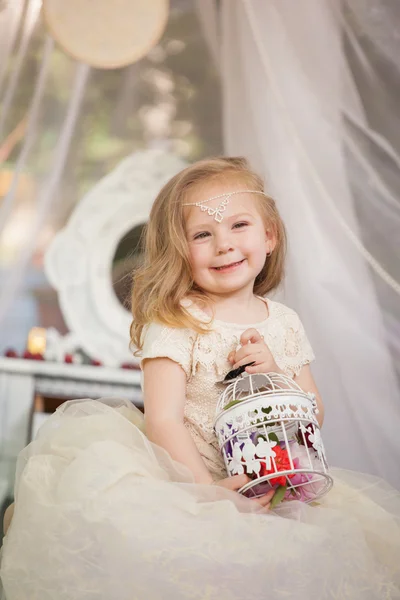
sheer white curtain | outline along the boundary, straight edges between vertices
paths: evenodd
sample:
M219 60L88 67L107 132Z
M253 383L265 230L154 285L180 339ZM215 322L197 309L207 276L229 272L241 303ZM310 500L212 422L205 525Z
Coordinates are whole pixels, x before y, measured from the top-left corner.
M400 487L400 380L399 376L400 288L398 284L400 269L400 178L399 169L400 130L397 109L399 102L399 44L394 25L399 22L399 4L393 1L350 0L343 2L308 0L296 3L291 0L224 0L220 15L222 23L220 67L224 93L225 151L230 154L245 154L264 175L268 189L275 197L288 229L289 245L287 277L280 298L300 313L317 356L314 373L326 404L325 441L331 464L377 474Z
M30 328L37 323L35 304L25 288L43 282L44 276L38 269L32 270L31 261L39 239L48 225L53 214L60 210L60 194L59 185L63 176L72 137L76 129L76 123L80 116L90 69L87 65L64 60L64 77L70 81L70 95L65 103L60 102L57 106L45 102L54 83L54 62L57 58L53 40L43 32L40 45L37 41L37 33L43 26L40 19L41 0L16 0L8 3L0 14L0 88L1 96L0 119L0 167L8 183L7 174L11 174L9 184L5 183L6 192L0 203L0 353L9 346L16 344L23 348ZM52 153L46 151L44 138L50 134L48 124L54 121L59 125ZM29 78L30 87L24 80L34 55L40 57L34 76ZM17 154L7 163L11 149L19 140L20 130L22 134ZM25 117L12 110L14 102L24 111ZM25 86L26 96L22 103L18 86ZM13 237L12 250L8 248Z
M15 0L12 4L8 3L4 5L0 4L0 55L2 59L0 63L0 95L2 91L2 86L5 79L8 61L11 53L12 53L17 36L18 30L21 24L23 12L23 0Z
M0 13L1 54L0 67L0 89L5 78L8 61L14 50L14 45L19 32L19 38L18 45L15 49L14 65L9 77L2 104L2 109L0 115L0 139L2 137L9 110L14 98L17 86L20 80L22 69L28 53L32 34L40 12L41 0L29 0L24 3L22 0L17 0L6 4L2 14Z
M28 235L11 272L9 273L6 286L0 297L0 322L6 318L7 313L22 287L24 278L35 248L39 232L58 200L58 189L65 165L76 123L79 114L90 69L89 65L77 64L72 90L64 120L61 124L60 136L55 146L53 160L49 167L49 173L44 179L37 198L33 220ZM18 162L13 179L17 179L26 159L26 155L29 154L30 145L27 154L23 154L29 142L29 136L26 136L21 153L24 159ZM16 184L11 186L8 197L5 198L3 208L8 209L7 199L15 192ZM53 45L48 37L49 44L48 46L50 53ZM31 110L36 109L33 101ZM0 213L0 227L2 225Z

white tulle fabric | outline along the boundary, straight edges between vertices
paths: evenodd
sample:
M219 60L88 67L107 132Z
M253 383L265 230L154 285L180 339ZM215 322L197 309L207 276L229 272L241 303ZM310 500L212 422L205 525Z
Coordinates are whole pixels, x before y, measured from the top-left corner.
M294 307L301 315L318 360L314 371L329 417L324 428L324 439L328 454L340 466L373 473L400 487L400 403L400 243L400 135L398 110L400 89L399 36L395 24L400 20L400 3L395 0L292 1L288 0L222 0L218 30L226 154L247 156L265 179L267 190L275 197L288 231L289 247L286 278L280 299Z
M199 600L233 600L274 598L364 600L399 598L400 496L378 479L345 471L335 472L335 487L320 504L312 507L295 502L281 507L277 514L257 512L257 504L218 487L195 485L185 468L171 460L165 451L149 442L143 432L143 415L125 401L86 401L67 402L42 426L37 439L20 454L17 474L15 515L5 540L0 572L7 600Z

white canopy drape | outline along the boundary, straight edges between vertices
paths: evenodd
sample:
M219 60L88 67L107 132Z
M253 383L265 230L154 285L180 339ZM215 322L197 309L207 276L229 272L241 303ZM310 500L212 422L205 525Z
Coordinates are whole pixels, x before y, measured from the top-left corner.
M288 229L289 245L287 276L281 298L300 313L317 356L314 373L326 404L324 438L331 464L377 474L400 487L400 380L399 376L400 288L397 282L400 262L400 205L398 199L400 188L400 133L395 94L399 95L398 41L393 24L399 21L399 5L388 0L376 4L368 0L349 0L344 3L312 0L294 3L290 0L224 0L221 11L221 48L220 69L223 82L225 149L227 154L245 154L265 177L267 188L275 197Z

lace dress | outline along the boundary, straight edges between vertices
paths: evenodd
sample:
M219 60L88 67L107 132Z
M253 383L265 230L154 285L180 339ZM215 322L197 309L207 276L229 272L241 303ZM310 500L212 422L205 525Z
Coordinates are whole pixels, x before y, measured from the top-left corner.
M350 471L332 469L335 485L316 507L295 501L283 503L273 512L260 511L256 503L218 486L195 484L187 468L172 460L167 452L146 440L142 414L128 402L106 399L67 402L42 426L36 439L20 455L17 469L14 516L4 542L0 569L6 600L231 600L281 598L296 600L371 600L400 598L400 494L378 479ZM239 342L240 334L251 325L235 325L215 321L212 332L202 335L152 324L146 334L143 358L166 356L180 363L187 376L187 397L185 423L216 480L225 475L212 429L219 382L230 368L226 358ZM278 365L292 377L314 357L297 314L280 304L268 301L269 316L265 321L253 325L264 337Z
M217 401L222 389L218 384L231 369L231 364L227 361L228 354L238 346L243 332L250 327L257 329L264 338L278 366L290 377L299 374L302 366L311 362L315 358L298 315L292 310L282 304L264 299L268 308L268 318L258 323L242 325L215 320L212 331L206 334L199 334L187 329L177 329L154 323L149 326L146 333L141 360L158 357L168 357L181 365L185 372L187 380L187 399L184 411L184 421L194 440L198 449L214 478L219 480L227 476L213 428ZM207 316L188 301L185 306L196 318L203 322L207 322Z

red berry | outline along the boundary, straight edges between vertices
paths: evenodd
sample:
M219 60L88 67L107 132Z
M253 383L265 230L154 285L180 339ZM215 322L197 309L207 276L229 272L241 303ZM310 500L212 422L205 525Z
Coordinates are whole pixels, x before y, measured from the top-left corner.
M11 358L17 358L18 356L18 354L14 349L10 348L5 351L5 356Z
M102 366L102 365L101 361L94 359L92 360L91 361L91 365L94 366Z
M26 350L25 350L22 355L24 359L32 359L33 357L32 353L30 351Z
M69 354L65 354L64 357L64 362L70 364L74 363L73 362L73 355Z

